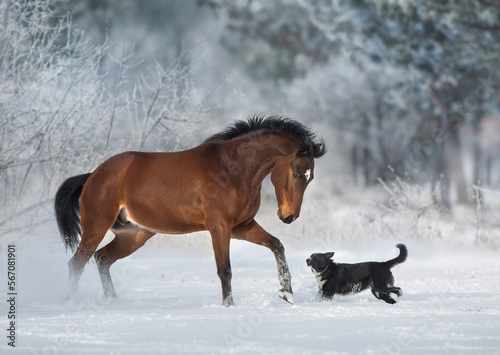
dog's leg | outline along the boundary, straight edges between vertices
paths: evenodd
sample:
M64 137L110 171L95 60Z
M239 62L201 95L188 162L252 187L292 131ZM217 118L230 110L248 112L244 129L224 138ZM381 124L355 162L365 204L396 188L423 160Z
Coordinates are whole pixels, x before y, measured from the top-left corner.
M332 300L337 290L337 288L333 280L329 280L323 284L321 288L322 295L320 299L324 301L328 301Z
M390 296L389 292L385 291L380 291L376 289L372 289L372 292L374 296L378 299L384 300L386 302L390 304L393 304L397 302L392 298Z
M394 286L390 286L388 289L390 293L393 293L397 295L398 297L398 299L402 299L403 295L401 288Z
M320 296L320 300L323 301L331 301L333 299L333 295L329 295L329 294L322 293Z

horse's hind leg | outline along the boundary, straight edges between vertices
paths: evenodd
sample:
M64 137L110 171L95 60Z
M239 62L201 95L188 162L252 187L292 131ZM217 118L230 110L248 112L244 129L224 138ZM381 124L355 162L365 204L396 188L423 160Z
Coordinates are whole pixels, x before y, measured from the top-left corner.
M131 254L145 244L147 240L151 238L155 233L149 231L144 229L140 229L133 226L126 226L121 229L113 230L116 236L109 244L99 250L95 254L95 258L100 276L105 296L116 298L116 294L109 271L111 265L119 259L123 258Z
M108 227L103 227L99 229L93 228L84 228L81 241L75 253L68 263L69 271L69 278L70 296L76 295L78 287L78 283L86 264L94 253L102 239L103 239Z
M233 231L233 237L239 239L248 241L257 244L265 246L271 250L274 254L276 259L278 271L279 280L281 287L279 293L279 297L290 303L293 303L293 293L291 285L291 274L285 257L283 244L278 239L266 232L255 220L246 225L236 227Z

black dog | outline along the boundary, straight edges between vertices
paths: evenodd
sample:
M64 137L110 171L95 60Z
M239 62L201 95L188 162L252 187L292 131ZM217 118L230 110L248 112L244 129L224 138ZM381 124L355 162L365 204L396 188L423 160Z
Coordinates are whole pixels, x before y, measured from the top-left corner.
M368 262L353 264L348 264L336 263L330 259L334 256L334 252L324 253L314 253L306 262L316 276L322 295L322 299L332 299L335 294L347 295L348 294L358 293L370 287L376 299L381 299L388 303L393 304L397 302L390 297L390 293L394 293L399 297L403 296L400 288L393 286L394 282L394 278L390 270L392 267L405 261L408 254L406 246L398 243L397 247L400 251L399 256L391 260L384 262Z

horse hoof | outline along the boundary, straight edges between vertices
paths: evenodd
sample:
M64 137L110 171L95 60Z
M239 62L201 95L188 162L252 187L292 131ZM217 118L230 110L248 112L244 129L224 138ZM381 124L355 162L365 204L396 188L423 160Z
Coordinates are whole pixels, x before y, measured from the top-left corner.
M223 300L222 305L226 307L230 307L235 306L235 304L232 298L228 298L228 299Z
M287 302L291 304L293 304L293 294L290 292L282 290L281 289L278 293L278 296Z
M116 299L118 298L116 293L114 291L112 292L104 292L104 297L107 299Z

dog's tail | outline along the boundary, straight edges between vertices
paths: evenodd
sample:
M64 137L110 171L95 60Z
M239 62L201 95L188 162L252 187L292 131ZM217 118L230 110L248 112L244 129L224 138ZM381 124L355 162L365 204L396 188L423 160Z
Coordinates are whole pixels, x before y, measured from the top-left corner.
M384 263L387 267L391 268L396 265L402 263L406 260L408 253L406 246L403 244L399 244L395 246L400 249L400 253L396 258L389 260Z

